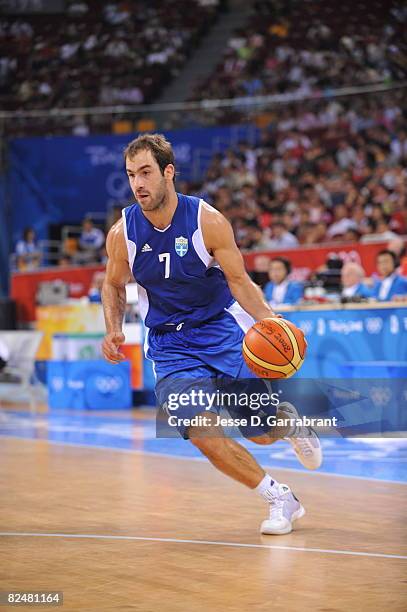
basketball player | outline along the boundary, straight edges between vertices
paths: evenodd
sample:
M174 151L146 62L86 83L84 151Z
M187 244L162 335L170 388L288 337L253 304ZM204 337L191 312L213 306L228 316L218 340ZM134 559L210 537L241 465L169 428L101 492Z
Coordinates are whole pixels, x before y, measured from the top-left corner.
M123 210L123 217L111 229L107 238L108 261L102 295L107 332L103 345L104 357L113 364L125 359L119 348L125 339L121 329L126 303L125 285L134 276L138 285L140 312L147 328L146 355L152 360L157 381L156 393L160 401L160 382L184 377L205 379L216 377L248 378L253 376L245 364L242 355L242 342L245 332L256 320L276 316L264 300L261 290L253 283L245 270L242 257L235 243L232 228L223 215L199 198L175 193L175 163L171 144L160 134L140 136L128 145L124 153L130 186L137 202ZM264 471L249 452L235 440L224 436L215 427L216 415L211 413L208 426L180 427L179 432L203 453L214 466L225 474L252 489L270 504L270 517L261 524L261 533L284 534L292 531L292 522L304 515L305 510L287 485L279 483ZM280 437L288 437L302 465L313 470L321 465L322 456L319 441L312 429L304 432L286 428L280 431ZM258 444L270 444L276 437L264 433L251 439ZM285 402L284 413L295 418L299 415L291 404Z

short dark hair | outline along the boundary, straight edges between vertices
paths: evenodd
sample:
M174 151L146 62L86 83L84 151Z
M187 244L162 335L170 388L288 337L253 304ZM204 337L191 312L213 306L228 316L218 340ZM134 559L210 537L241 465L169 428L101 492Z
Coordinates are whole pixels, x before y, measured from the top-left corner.
M286 270L286 275L290 274L291 270L291 261L284 257L275 257L270 260L270 264L274 262L281 262L284 266Z
M389 249L383 249L377 253L376 258L377 259L382 255L389 255L392 257L395 268L397 264L397 257L395 253Z
M124 159L131 158L135 156L139 152L143 150L147 150L151 152L159 167L162 175L164 175L164 170L170 163L175 167L175 158L171 143L167 141L164 135L156 133L154 134L142 134L128 144L124 150Z
M23 238L25 242L28 238L29 233L33 233L35 234L33 227L25 227L23 233Z

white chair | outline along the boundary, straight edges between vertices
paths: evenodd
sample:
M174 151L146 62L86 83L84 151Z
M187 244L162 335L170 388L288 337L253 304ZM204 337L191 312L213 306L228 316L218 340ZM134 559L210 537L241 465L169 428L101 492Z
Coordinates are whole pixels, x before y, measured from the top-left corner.
M1 393L2 398L8 401L18 401L19 394L15 394L15 386L19 387L29 402L31 411L36 409L35 359L43 334L41 331L0 331L0 338L8 348L10 353L9 359L1 374L6 376L3 384L0 376L0 392L2 389L5 393ZM7 376L10 376L18 380L15 382L7 382Z

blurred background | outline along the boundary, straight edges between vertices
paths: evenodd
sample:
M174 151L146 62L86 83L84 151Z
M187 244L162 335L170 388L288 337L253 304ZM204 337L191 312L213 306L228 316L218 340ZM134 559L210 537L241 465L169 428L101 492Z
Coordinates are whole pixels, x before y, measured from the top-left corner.
M308 337L308 357L299 375L306 377L405 377L407 373L407 226L406 5L394 0L257 0L136 0L101 2L96 0L0 0L0 397L3 402L28 401L34 407L47 399L51 408L117 409L152 402L153 376L142 350L144 332L138 314L136 285L129 285L125 327L127 363L113 367L101 360L100 346L104 328L100 297L106 257L105 236L125 206L133 202L121 158L124 146L140 132L163 131L174 145L178 172L177 191L201 196L229 218L251 276L263 288L267 301L302 328Z

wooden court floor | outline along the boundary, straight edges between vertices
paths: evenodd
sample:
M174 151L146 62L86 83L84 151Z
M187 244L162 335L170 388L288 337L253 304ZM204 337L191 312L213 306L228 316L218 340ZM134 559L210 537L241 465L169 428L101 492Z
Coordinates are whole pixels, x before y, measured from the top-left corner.
M288 482L305 506L307 513L293 533L285 536L261 536L258 532L259 524L266 514L266 506L254 494L218 473L206 462L53 444L49 442L0 438L0 590L63 590L65 611L198 611L345 611L405 611L407 607L406 485L279 470L272 472L281 482Z

